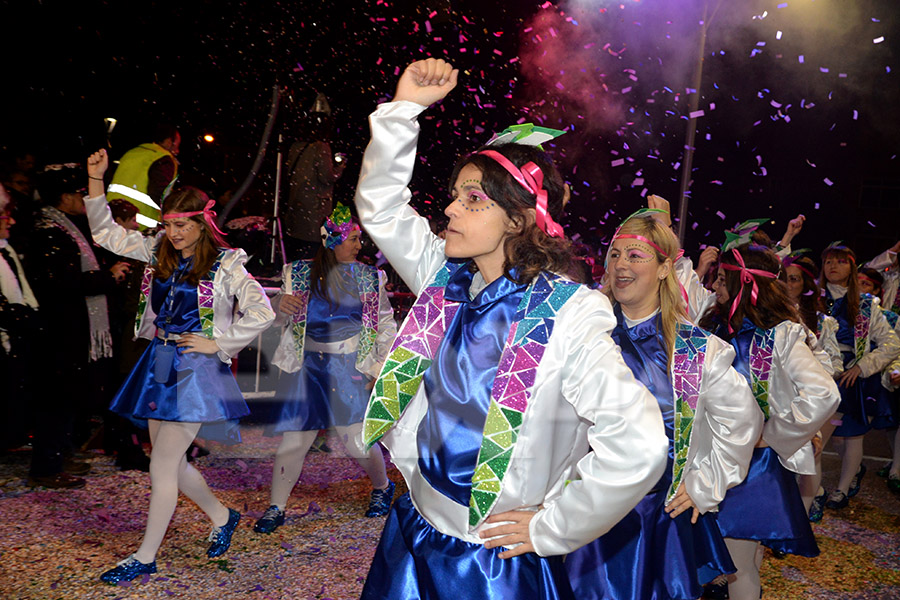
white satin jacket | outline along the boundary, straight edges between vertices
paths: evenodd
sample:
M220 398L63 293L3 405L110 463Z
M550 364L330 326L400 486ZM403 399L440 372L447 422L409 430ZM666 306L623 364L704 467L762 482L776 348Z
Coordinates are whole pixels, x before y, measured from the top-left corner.
M538 511L530 523L530 538L537 554L544 556L566 554L604 534L637 504L657 481L665 466L668 443L655 399L633 376L609 334L616 322L609 301L601 293L581 287L560 310L536 374L531 397L493 514L520 508ZM412 195L407 188L414 168L419 127L416 118L425 108L412 102L383 103L370 117L372 137L365 154L355 200L362 225L409 287L417 294L446 260L443 240L432 234L428 222L407 205ZM458 504L431 487L419 471L416 440L418 426L429 405L425 386L421 386L394 428L382 440L409 486L411 498L419 513L440 532L480 545L479 529L495 526L469 527L469 507ZM484 287L484 279L477 273L470 294Z
M825 365L831 362L823 352L816 356L807 341L815 343L813 334L799 323L785 321L775 326L775 343L772 366L769 378L769 418L764 425L762 439L776 451L783 466L798 474L815 474L814 454L811 440L822 426L834 413L840 401L838 388ZM686 269L681 258L676 265L676 272L689 297L689 317L696 322L707 308L715 302L715 294L703 287L688 260Z
M213 338L219 348L218 357L226 363L272 323L275 317L267 297L261 286L244 268L248 255L241 249L230 249L226 251L213 280ZM85 199L86 208L93 238L99 245L116 254L150 263L160 238L145 237L140 232L128 230L114 222L104 195ZM151 339L156 336L155 315L149 298L139 325L137 336ZM236 299L237 311L233 308Z

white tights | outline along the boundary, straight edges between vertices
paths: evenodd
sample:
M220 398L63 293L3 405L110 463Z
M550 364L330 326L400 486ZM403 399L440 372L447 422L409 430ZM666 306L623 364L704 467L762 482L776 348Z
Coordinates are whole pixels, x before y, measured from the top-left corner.
M270 503L284 510L291 491L300 478L305 458L317 435L318 431L289 431L284 433L274 460ZM374 488L385 489L388 483L383 455L381 447L377 444L367 451L360 447L361 441L362 423L335 428L349 454L354 457L366 472Z
M815 474L811 475L798 475L798 484L805 509L807 514L815 497L822 494L820 492L822 476L822 453L820 452L815 458ZM836 427L834 421L838 421L842 418L842 413L836 413L826 424L821 427L820 431L822 435L822 448L826 446Z
M728 575L728 586L729 598L733 600L758 600L760 596L760 581L759 572L762 562L764 551L759 541L741 539L725 538L725 542L737 570L736 574Z
M847 495L852 480L858 471L862 462L863 454L863 444L864 436L860 436L848 437L841 438L836 436L834 440L843 442L839 447L839 453L842 460L840 477L837 489Z
M209 489L201 474L187 462L185 453L199 431L201 424L152 420L148 421L152 447L150 467L151 493L146 529L141 545L135 556L140 562L147 563L154 561L175 509L179 490L195 503L206 513L216 527L226 524L229 514L227 508L219 502Z

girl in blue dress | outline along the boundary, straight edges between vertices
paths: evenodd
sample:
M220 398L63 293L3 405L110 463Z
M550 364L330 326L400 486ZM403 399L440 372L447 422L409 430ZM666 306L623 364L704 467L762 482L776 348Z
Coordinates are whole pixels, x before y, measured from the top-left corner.
M397 329L384 285L385 275L375 268L355 261L360 248L360 228L351 218L349 209L339 203L322 227L322 244L313 260L298 260L284 266L281 292L273 301L283 333L273 361L282 371L278 384L269 434L282 434L282 440L275 456L269 507L253 528L257 532L270 533L284 523L287 501L300 476L304 460L319 430L334 427L348 451L366 471L373 486L366 517L386 515L394 492L394 483L387 478L381 447L376 444L367 450L360 446L362 424L373 378L378 374Z
M114 223L103 193L102 177L109 163L104 149L88 158L89 198L85 201L94 241L114 253L147 262L141 294L135 334L153 340L111 403L110 410L149 428L152 450L150 468L151 494L145 534L139 549L100 577L110 585L156 571L156 555L175 509L179 490L204 510L213 524L207 556L216 558L227 550L241 514L217 501L199 472L186 461L185 452L197 435L224 441L238 442L237 420L249 412L230 368L231 359L275 319L264 290L243 268L247 257L242 250L228 249L214 224L213 202L193 187L180 190L167 197L162 211L165 234L151 239Z
M818 550L794 474L814 475L815 467L812 439L834 412L840 398L835 383L810 348L815 342L802 324L782 282L777 280L781 260L767 247L747 243L722 251L713 305L704 313L699 325L731 343L736 355L733 365L749 383L765 421L745 481L729 490L719 507L718 523L738 572L728 576L728 593L733 600L757 600L760 596L759 570L763 555L761 543L779 551L816 557Z
M855 254L851 249L838 243L833 243L824 250L821 285L825 291L825 311L838 321L837 340L844 359L844 371L838 378L841 400L838 411L841 415L841 423L833 432L841 457L841 472L837 488L829 495L826 507L832 509L843 509L858 492L866 468L862 462L864 436L871 429L885 429L894 425L889 392L882 385L882 371L900 355L900 341L885 317L879 299L869 294L861 294L858 288L858 274Z
M654 394L662 412L669 443L668 466L655 486L624 519L600 538L568 556L565 565L578 599L696 599L703 593L703 585L735 569L716 521L716 511L727 490L743 480L762 427L762 416L746 382L731 366L735 353L729 344L689 323L673 265L679 249L677 240L667 226L668 212L664 209L644 210L626 220L614 236L608 253L603 291L613 300L617 324L611 334L636 378Z

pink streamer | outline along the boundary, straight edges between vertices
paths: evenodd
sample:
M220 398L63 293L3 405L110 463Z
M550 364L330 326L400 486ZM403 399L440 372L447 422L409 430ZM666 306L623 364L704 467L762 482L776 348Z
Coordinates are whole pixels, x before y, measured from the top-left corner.
M732 265L724 263L720 265L725 270L740 271L741 286L735 299L734 299L729 313L728 326L729 333L733 333L733 329L731 324L731 320L740 302L744 285L752 282L751 295L751 305L757 306L758 290L758 285L754 276L761 276L769 278L777 278L777 274L759 269L748 269L741 255L735 247L732 252L740 266Z

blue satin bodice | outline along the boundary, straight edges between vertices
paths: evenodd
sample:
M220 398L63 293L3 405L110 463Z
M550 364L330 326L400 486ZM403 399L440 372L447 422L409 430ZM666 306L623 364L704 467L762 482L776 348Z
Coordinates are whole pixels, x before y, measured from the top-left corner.
M655 397L662 414L666 434L669 440L668 465L656 487L660 487L671 481L672 465L674 458L674 391L669 373L668 361L661 330L659 328L660 314L656 315L631 327L627 324L618 303L614 308L617 319L617 324L612 333L612 338L620 348L623 358L637 380L641 382Z
M732 366L744 377L748 384L752 386L751 381L751 375L749 363L751 345L756 326L748 318L744 318L740 329L730 342L736 353Z
M360 332L362 321L362 306L359 296L358 284L352 273L352 264L340 264L329 277L340 277L340 283L337 290L329 289L329 294L336 296L331 302L315 294L310 294L307 312L306 336L316 341L324 343L344 340L352 337Z
M519 304L527 286L517 284L502 276L487 286L471 300L469 290L474 274L463 266L452 275L445 289L445 299L461 304L447 330L433 363L425 372L423 378L428 400L428 409L419 426L417 437L420 472L432 487L461 505L468 506L471 489L471 481L482 441L483 428L490 403L492 386L498 369L500 357Z
M157 327L166 329L170 335L202 330L199 313L197 286L189 284L184 278L191 268L193 257L180 258L177 268L170 277L165 280L154 279L152 283L152 291L150 300L153 310L157 315L154 323Z
M847 306L846 295L842 297L834 300L831 310L831 316L837 320L839 326L836 335L837 343L853 347L855 343L854 338L854 328L850 323ZM831 299L831 294L826 289L826 298Z

